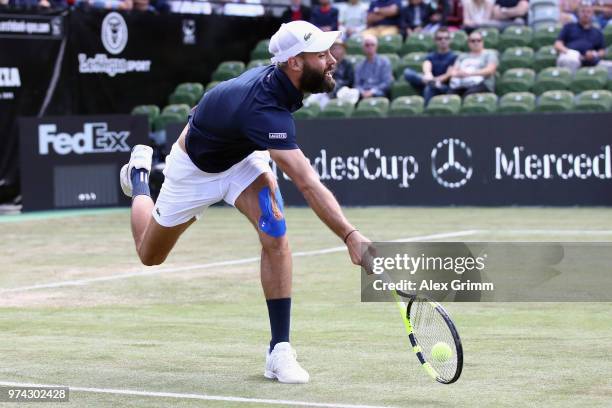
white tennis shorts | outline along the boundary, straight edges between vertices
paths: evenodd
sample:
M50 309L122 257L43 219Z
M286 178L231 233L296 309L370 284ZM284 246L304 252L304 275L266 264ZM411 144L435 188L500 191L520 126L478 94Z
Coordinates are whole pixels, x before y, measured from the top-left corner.
M194 217L199 218L207 207L222 200L233 206L239 195L261 174L272 171L270 167L270 157L268 151L255 151L244 159L227 170L220 173L206 173L196 167L187 154L175 143L166 159L166 165L163 173L165 177L160 193L153 209L152 214L157 223L165 227L172 227L186 222Z

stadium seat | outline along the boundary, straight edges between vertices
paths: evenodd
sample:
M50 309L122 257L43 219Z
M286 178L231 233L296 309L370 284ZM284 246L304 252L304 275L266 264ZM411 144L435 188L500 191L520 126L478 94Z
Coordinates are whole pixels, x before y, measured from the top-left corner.
M378 44L378 53L393 53L398 54L402 46L402 36L399 34L394 34L392 35L385 35L378 38L379 43Z
M388 114L390 116L409 116L418 115L423 113L424 105L424 101L423 97L419 96L403 96L395 99L391 104Z
M226 61L221 63L213 73L212 76L212 80L219 81L229 80L238 76L245 70L245 64L240 61Z
M384 97L374 97L361 100L352 114L352 117L386 117L389 109L389 100Z
M554 90L552 91L546 91L539 97L536 109L536 111L541 112L561 112L570 111L573 107L573 103L574 95L571 91Z
M467 42L468 37L465 31L461 30L457 30L451 33L451 49L458 51L467 51L468 47Z
M213 88L218 84L221 82L219 81L210 81L212 82L208 83L205 89L205 92L207 92Z
M400 55L404 55L413 52L428 52L434 48L433 38L431 34L425 33L420 32L420 33L413 34L408 37L402 46L400 50Z
M574 110L581 111L595 111L599 112L612 110L612 92L607 90L589 90L581 93L577 96L575 101Z
M160 131L165 130L167 125L173 123L186 124L187 118L178 113L167 112L161 114L154 119L153 124L153 130L156 132Z
M169 104L185 104L189 106L194 106L198 101L193 93L182 91L175 91L169 96L168 100Z
M508 26L502 33L499 39L498 49L502 50L512 47L524 46L528 47L532 45L531 44L533 33L531 28L527 26Z
M269 41L268 39L264 39L264 40L259 41L256 46L252 51L250 57L251 60L264 59L270 60L271 56L271 55L268 50L269 45Z
M607 47L604 57L605 60L612 61L612 45L611 45Z
M431 115L453 115L459 113L461 106L461 98L457 95L437 95L432 98L429 102L424 112Z
M533 112L535 108L535 95L531 93L523 92L517 92L511 93L505 95L500 98L498 111L502 113L520 113Z
M545 69L539 73L533 88L533 92L537 95L539 95L546 91L555 90L568 90L572 79L571 76L571 72L566 68L551 67Z
M365 60L365 55L361 54L347 54L345 58L346 59L355 67L361 62Z
M534 68L536 71L540 71L545 68L550 67L556 66L557 52L553 46L544 46L539 48L534 57Z
M393 82L391 88L391 95L392 101L399 97L416 95L417 93L416 91L402 76Z
M536 31L545 26L558 23L560 18L560 9L558 0L531 0L529 3L530 11L529 9L528 20L530 24Z
M331 99L327 104L320 113L318 117L323 118L347 118L351 116L355 107L349 102L336 99Z
M160 114L160 110L158 106L154 105L138 105L133 108L131 112L132 115L146 115L148 119L149 126L152 126L154 119Z
M395 72L398 67L400 63L400 58L397 54L391 53L387 53L389 54L378 54L387 58L391 64L392 73L393 72Z
M570 86L571 90L575 93L577 93L588 90L592 90L605 89L608 81L608 72L606 68L600 67L583 67L578 70L575 75Z
M186 83L182 83L177 86L175 90L175 92L187 92L191 93L198 99L202 96L204 92L204 88L202 84L197 82L188 82Z
M499 29L492 27L487 28L479 28L476 32L480 32L483 38L484 42L484 47L488 49L497 49L499 42Z
M536 29L533 35L532 44L533 49L539 49L545 46L552 46L556 40L560 32L561 28L558 24L553 23L543 25Z
M611 45L612 43L612 26L608 21L608 23L604 29L603 32L604 36L605 44Z
M359 35L355 35L351 37L346 41L347 50L347 54L363 54L363 37Z
M169 114L167 113L177 114L184 118L186 120L190 112L191 108L189 105L185 104L170 104L163 108L162 113L163 114Z
M318 116L320 112L320 108L319 104L315 103L308 104L310 105L305 105L297 111L293 113L294 119L312 119Z
M246 68L247 70L250 69L257 67L266 66L271 64L270 60L268 59L254 59L256 60L251 60L248 64Z
M402 57L396 70L395 71L395 77L398 78L402 77L404 72L405 68L410 68L418 72L422 72L422 65L427 55L426 53L422 52L413 52L408 54L407 54Z
M535 81L535 73L532 69L524 68L515 68L507 71L503 74L501 80L497 82L497 94L504 95L511 92L526 92L530 91Z
M492 93L477 93L468 95L464 98L463 103L461 109L461 114L482 114L493 113L497 111L497 98L496 94Z
M514 68L532 68L533 64L533 60L534 54L533 49L528 47L512 47L504 51L501 57L500 66L501 72Z

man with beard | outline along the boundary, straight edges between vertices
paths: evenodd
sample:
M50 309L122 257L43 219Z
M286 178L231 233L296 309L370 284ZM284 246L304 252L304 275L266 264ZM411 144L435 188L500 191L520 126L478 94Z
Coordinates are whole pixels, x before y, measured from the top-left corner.
M269 49L274 65L251 69L237 78L224 82L207 92L190 114L188 123L166 159L165 179L156 203L150 197L148 182L152 152L148 146L134 146L129 163L121 169L120 180L124 193L132 198L131 226L137 252L144 265L158 265L164 261L179 237L211 204L224 200L245 215L257 231L261 245L261 281L267 304L271 330L271 340L266 356L264 376L285 383L307 383L310 375L297 363L295 352L289 342L291 298L292 259L287 237L282 198L269 164L270 157L291 178L310 206L320 218L346 245L352 262L359 265L362 260L361 243L368 241L344 216L334 196L322 183L296 143L295 127L292 113L300 108L304 92L329 92L334 89L333 73L336 62L329 50L340 33L323 31L311 24L300 20L284 24L271 38Z

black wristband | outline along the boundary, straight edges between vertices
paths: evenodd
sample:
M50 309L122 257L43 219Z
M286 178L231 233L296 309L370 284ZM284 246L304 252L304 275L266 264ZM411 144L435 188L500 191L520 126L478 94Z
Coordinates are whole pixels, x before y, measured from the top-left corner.
M348 233L344 238L344 240L343 240L346 245L347 240L351 234L357 231L359 231L358 229L354 229Z

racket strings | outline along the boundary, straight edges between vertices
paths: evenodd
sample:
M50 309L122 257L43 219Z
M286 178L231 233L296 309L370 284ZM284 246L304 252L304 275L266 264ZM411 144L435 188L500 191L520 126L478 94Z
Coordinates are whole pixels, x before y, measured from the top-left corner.
M409 316L413 329L416 340L421 348L424 357L438 373L443 379L449 380L454 377L457 370L457 353L455 341L446 321L440 312L430 303L424 300L416 300L412 305ZM431 352L434 345L439 342L444 342L452 349L452 357L445 361L440 361L433 358Z

